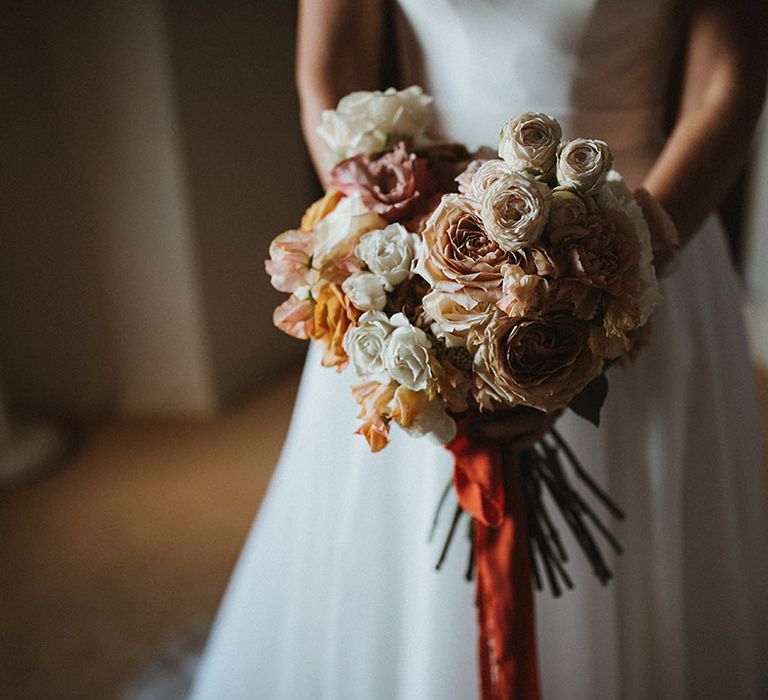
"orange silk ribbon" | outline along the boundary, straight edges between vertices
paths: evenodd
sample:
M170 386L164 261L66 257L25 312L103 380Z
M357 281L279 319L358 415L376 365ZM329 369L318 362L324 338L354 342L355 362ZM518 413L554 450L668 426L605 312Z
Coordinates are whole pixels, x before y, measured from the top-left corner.
M457 437L447 446L455 457L454 484L462 509L475 519L475 555L477 578L476 600L479 626L478 650L482 700L539 700L540 695L535 630L534 605L523 498L516 460L505 459L499 444L476 437L469 429L476 420L476 415L459 420Z

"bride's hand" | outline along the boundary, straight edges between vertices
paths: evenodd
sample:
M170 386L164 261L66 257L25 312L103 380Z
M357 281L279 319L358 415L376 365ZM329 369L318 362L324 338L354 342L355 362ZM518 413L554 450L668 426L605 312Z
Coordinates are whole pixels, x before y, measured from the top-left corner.
M679 262L681 247L680 237L676 227L670 216L657 199L645 187L639 187L635 192L635 197L642 210L650 231L653 254L653 263L659 277L667 276L676 270Z
M547 414L538 410L522 406L509 409L501 409L488 413L484 413L474 427L479 434L488 439L497 440L504 443L511 451L518 452L535 445L553 426L558 417L562 414L562 410Z

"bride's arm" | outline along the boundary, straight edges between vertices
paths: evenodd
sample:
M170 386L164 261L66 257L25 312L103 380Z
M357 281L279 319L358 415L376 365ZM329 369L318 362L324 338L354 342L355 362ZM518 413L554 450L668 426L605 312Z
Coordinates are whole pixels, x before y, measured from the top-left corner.
M690 238L713 208L724 198L746 160L753 133L765 96L768 47L764 34L768 21L768 2L750 0L693 0L682 94L679 115L667 143L643 184L661 203L677 226L683 244Z
M328 150L316 132L323 110L335 107L340 98L352 91L379 89L383 60L385 30L384 13L384 0L302 0L299 4L297 41L296 80L300 102L302 131L316 169L322 180L323 175L322 160Z

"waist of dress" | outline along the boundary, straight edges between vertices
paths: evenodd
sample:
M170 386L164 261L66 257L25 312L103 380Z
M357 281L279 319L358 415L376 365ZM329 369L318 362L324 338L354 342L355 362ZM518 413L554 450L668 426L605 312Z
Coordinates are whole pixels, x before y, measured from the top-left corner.
M559 120L563 129L564 138L584 137L601 139L607 142L614 154L623 152L632 153L644 152L649 155L658 153L666 138L663 127L664 109L662 105L646 107L613 109L575 110L554 111L553 115Z

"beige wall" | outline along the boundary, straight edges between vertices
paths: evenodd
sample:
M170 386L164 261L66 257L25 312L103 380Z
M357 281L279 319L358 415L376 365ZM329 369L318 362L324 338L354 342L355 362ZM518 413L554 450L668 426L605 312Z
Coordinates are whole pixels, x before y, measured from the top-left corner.
M80 413L207 413L300 355L302 347L271 328L270 313L280 296L270 289L262 264L270 237L294 222L314 192L297 126L292 67L293 3L277 1L213 3L149 0L32 3L5 15L0 43L0 161L3 175L0 184L0 366L10 402Z

